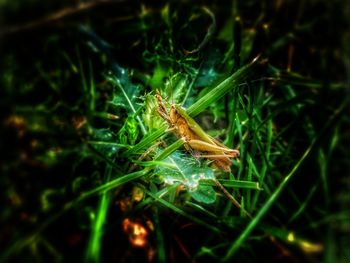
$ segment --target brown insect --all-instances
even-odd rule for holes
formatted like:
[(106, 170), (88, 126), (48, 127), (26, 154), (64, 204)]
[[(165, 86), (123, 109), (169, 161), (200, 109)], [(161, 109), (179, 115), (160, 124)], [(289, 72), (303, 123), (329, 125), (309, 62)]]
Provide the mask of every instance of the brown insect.
[(232, 164), (230, 158), (234, 158), (239, 157), (239, 151), (234, 149), (230, 149), (207, 134), (186, 112), (180, 105), (175, 104), (171, 105), (169, 113), (167, 111), (162, 98), (158, 91), (156, 95), (158, 103), (158, 112), (162, 118), (166, 120), (169, 126), (176, 136), (184, 140), (186, 149), (196, 157), (203, 157), (211, 160), (215, 167), (227, 172), (230, 171), (230, 167)]

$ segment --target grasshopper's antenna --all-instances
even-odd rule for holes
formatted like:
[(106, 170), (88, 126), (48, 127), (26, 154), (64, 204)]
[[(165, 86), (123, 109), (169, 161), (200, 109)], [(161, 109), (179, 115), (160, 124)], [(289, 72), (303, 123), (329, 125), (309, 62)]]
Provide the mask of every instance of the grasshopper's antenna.
[(169, 81), (169, 84), (170, 88), (169, 86), (170, 90), (170, 97), (171, 105), (175, 104), (174, 103), (174, 92), (171, 78)]

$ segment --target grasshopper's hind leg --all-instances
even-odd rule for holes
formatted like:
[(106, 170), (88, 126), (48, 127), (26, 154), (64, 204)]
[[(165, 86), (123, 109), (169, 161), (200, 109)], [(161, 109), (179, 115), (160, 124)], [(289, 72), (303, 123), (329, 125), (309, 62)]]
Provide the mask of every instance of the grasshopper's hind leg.
[(193, 139), (188, 142), (190, 146), (191, 147), (196, 150), (204, 152), (211, 152), (216, 155), (223, 155), (223, 154), (230, 157), (239, 157), (239, 151), (225, 147), (220, 146), (213, 144), (208, 143), (204, 141)]

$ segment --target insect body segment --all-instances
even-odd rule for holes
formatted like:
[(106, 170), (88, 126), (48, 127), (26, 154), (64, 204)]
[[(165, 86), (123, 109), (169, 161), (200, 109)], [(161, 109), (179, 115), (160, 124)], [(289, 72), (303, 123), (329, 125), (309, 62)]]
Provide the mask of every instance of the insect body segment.
[(194, 152), (196, 157), (203, 157), (211, 160), (216, 167), (224, 171), (230, 171), (231, 162), (230, 158), (234, 158), (239, 156), (239, 151), (237, 150), (231, 149), (222, 144), (207, 134), (186, 112), (180, 105), (171, 105), (169, 114), (167, 111), (162, 98), (160, 94), (157, 92), (156, 97), (158, 101), (158, 111), (161, 117), (166, 120), (171, 129), (176, 135), (177, 137), (182, 138), (185, 142), (185, 149), (192, 153)]

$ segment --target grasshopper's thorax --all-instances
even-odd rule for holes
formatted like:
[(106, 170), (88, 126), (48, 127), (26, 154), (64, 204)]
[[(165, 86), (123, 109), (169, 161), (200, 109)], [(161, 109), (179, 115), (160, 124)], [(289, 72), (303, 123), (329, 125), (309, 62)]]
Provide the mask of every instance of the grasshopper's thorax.
[(169, 118), (170, 121), (172, 125), (175, 129), (175, 132), (178, 137), (183, 138), (187, 141), (189, 141), (193, 139), (197, 139), (198, 137), (191, 129), (188, 124), (188, 123), (184, 117), (179, 113), (174, 105), (172, 105), (170, 109)]

